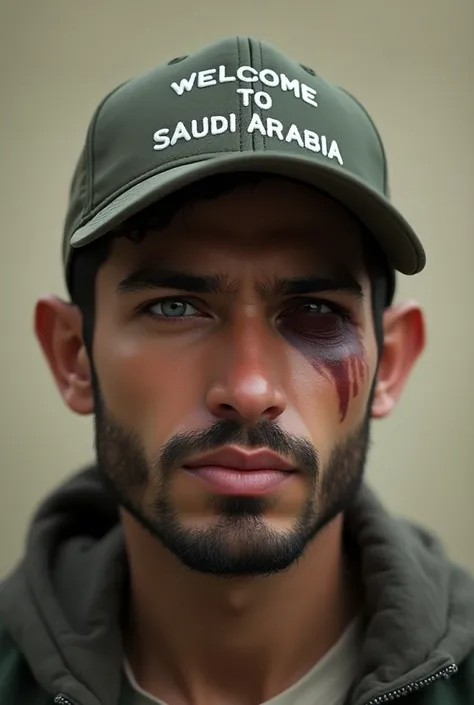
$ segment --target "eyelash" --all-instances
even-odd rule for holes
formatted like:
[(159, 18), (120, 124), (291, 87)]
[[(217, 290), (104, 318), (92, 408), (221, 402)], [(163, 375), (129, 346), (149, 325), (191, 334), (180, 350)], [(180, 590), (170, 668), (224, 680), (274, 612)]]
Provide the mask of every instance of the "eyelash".
[[(137, 312), (148, 316), (154, 320), (166, 320), (171, 323), (180, 323), (196, 316), (162, 316), (152, 313), (151, 309), (158, 304), (163, 304), (167, 302), (179, 302), (184, 304), (188, 304), (199, 310), (199, 304), (187, 298), (178, 296), (168, 296), (149, 301), (139, 307)], [(295, 310), (305, 305), (312, 304), (318, 304), (326, 306), (332, 310), (332, 314), (338, 316), (346, 322), (353, 320), (353, 315), (351, 311), (342, 305), (323, 299), (308, 297), (301, 297), (290, 300), (294, 305), (283, 310), (279, 317), (286, 315)], [(324, 315), (331, 315), (331, 314), (321, 314)]]
[[(324, 299), (308, 297), (300, 297), (298, 298), (292, 299), (293, 305), (285, 309), (282, 313), (284, 315), (293, 311), (305, 305), (312, 304), (317, 304), (326, 306), (331, 309), (332, 315), (336, 315), (345, 320), (353, 320), (353, 313), (347, 308), (332, 301), (329, 301)], [(329, 314), (321, 314), (324, 315), (331, 315)]]
[(158, 315), (152, 312), (151, 309), (158, 304), (164, 304), (168, 302), (177, 302), (190, 305), (194, 308), (199, 310), (199, 306), (197, 302), (194, 302), (187, 298), (176, 296), (169, 296), (149, 301), (144, 304), (139, 306), (138, 311), (139, 314), (143, 314), (148, 316), (154, 320), (166, 320), (169, 322), (181, 322), (196, 316), (168, 316)]

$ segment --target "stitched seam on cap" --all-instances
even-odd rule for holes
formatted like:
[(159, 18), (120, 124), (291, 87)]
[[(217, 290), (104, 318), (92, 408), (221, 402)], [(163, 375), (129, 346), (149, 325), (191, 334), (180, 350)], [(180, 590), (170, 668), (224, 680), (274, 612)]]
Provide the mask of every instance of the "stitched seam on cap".
[(98, 119), (102, 109), (106, 102), (121, 88), (129, 81), (125, 81), (108, 93), (99, 104), (93, 117), (90, 125), (88, 139), (89, 144), (87, 149), (88, 153), (87, 184), (88, 195), (86, 203), (81, 216), (81, 219), (85, 217), (85, 211), (89, 210), (92, 212), (95, 164), (95, 152), (94, 148), (95, 142), (95, 130)]
[[(243, 130), (242, 109), (242, 100), (238, 99), (239, 111), (239, 133), (240, 151), (243, 152), (244, 150), (244, 146), (242, 130)], [(241, 64), (240, 45), (239, 41), (239, 37), (236, 38), (237, 46), (238, 68)], [(238, 84), (239, 88), (241, 88), (243, 83), (239, 79)]]
[(373, 128), (380, 146), (383, 158), (383, 184), (384, 194), (388, 196), (387, 190), (388, 188), (388, 169), (387, 158), (383, 142), (380, 134), (372, 118), (365, 107), (363, 106), (361, 102), (345, 89), (340, 87), (339, 88), (358, 105), (368, 119)]
[(79, 218), (79, 222), (85, 217), (90, 208), (92, 188), (90, 174), (91, 169), (90, 164), (92, 156), (92, 149), (91, 145), (92, 141), (92, 133), (95, 122), (100, 106), (98, 106), (93, 116), (87, 132), (84, 150), (84, 169), (85, 173), (84, 177), (85, 181), (86, 193)]
[[(260, 56), (260, 65), (262, 71), (264, 67), (263, 52), (262, 42), (259, 42)], [(266, 150), (267, 146), (266, 138), (266, 134), (261, 136), (263, 137), (262, 138), (263, 150)]]
[[(249, 65), (255, 68), (254, 64), (253, 55), (252, 44), (250, 39), (247, 39), (249, 55)], [(251, 147), (253, 152), (257, 151), (256, 150), (255, 135), (255, 130), (253, 130), (251, 136)], [(249, 103), (250, 110), (250, 114), (252, 117), (254, 110), (257, 111), (257, 107), (255, 103), (250, 100)]]

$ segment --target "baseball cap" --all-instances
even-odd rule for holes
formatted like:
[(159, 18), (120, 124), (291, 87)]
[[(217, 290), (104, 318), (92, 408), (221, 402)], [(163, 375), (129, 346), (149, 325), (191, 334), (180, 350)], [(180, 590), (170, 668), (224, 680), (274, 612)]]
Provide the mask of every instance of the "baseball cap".
[(184, 187), (210, 176), (240, 172), (261, 172), (295, 179), (315, 187), (338, 201), (354, 213), (378, 243), (390, 268), (405, 274), (415, 274), (423, 269), (425, 262), (424, 250), (413, 229), (390, 201), (385, 150), (379, 134), (366, 109), (344, 89), (324, 79), (313, 70), (291, 59), (269, 44), (253, 38), (240, 36), (222, 39), (193, 53), (171, 60), (125, 82), (109, 93), (96, 109), (89, 126), (85, 143), (73, 176), (63, 238), (63, 260), (67, 278), (74, 251), (90, 244), (151, 204)]

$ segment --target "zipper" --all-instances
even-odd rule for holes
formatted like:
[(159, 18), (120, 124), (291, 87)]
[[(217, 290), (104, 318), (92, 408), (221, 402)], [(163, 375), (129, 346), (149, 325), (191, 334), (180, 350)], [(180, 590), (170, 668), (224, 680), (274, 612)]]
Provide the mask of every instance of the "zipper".
[(422, 689), (443, 678), (447, 680), (459, 671), (458, 667), (454, 662), (452, 664), (442, 669), (430, 676), (413, 682), (405, 686), (385, 693), (371, 700), (364, 705), (381, 705), (406, 696), (413, 692)]
[(62, 694), (58, 694), (55, 698), (54, 700), (54, 704), (57, 705), (75, 705), (72, 701)]
[[(385, 693), (369, 701), (366, 705), (381, 705), (406, 696), (413, 692), (422, 689), (443, 678), (447, 680), (458, 672), (458, 666), (453, 663), (430, 676), (413, 682), (405, 686)], [(75, 705), (72, 701), (62, 694), (55, 696), (54, 705)]]

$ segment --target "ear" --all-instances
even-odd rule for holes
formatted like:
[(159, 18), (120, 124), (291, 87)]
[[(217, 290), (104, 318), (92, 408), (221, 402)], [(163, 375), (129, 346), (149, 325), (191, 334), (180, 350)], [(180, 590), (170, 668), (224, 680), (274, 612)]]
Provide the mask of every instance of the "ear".
[(44, 296), (36, 304), (34, 323), (36, 335), (54, 377), (57, 386), (64, 400), (70, 409), (76, 413), (85, 415), (93, 412), (94, 404), (90, 365), (82, 334), (82, 315), (77, 306), (65, 302), (54, 296)]
[(390, 414), (398, 400), (404, 388), (414, 364), (425, 347), (425, 327), (423, 314), (419, 305), (414, 302), (405, 302), (385, 310), (383, 323), (384, 333), (383, 347), (379, 364), (372, 408), (372, 418), (382, 418)]

